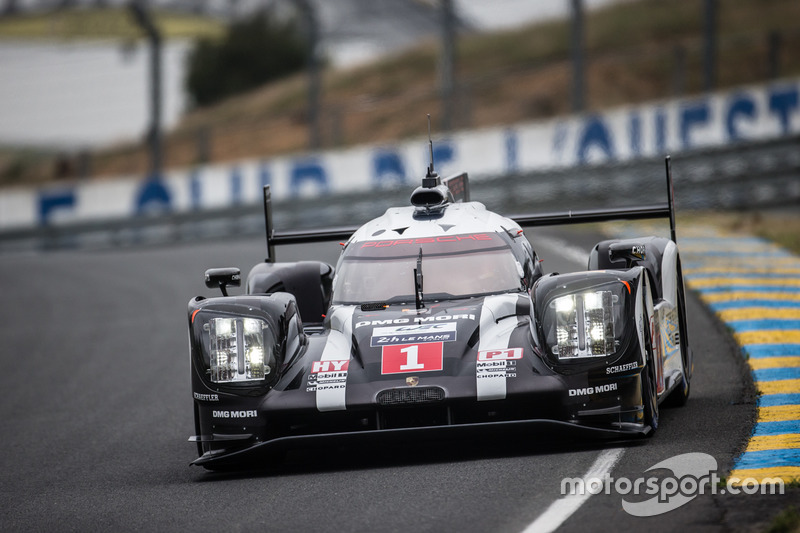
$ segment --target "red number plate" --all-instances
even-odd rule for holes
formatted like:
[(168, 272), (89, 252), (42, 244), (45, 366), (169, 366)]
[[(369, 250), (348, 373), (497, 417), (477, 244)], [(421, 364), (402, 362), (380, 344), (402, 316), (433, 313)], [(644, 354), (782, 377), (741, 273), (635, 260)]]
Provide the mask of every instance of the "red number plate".
[(396, 345), (382, 346), (382, 374), (438, 371), (443, 369), (443, 341), (434, 343), (427, 343), (407, 345)]

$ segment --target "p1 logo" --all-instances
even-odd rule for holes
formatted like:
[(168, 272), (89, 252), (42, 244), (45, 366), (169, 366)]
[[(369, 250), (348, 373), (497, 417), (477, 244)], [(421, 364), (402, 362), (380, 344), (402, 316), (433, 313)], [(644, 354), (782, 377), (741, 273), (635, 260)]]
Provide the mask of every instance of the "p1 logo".
[(382, 347), (382, 374), (390, 374), (412, 372), (438, 371), (443, 369), (443, 342), (435, 342), (407, 345), (390, 345)]
[(507, 348), (509, 349), (487, 350), (479, 351), (478, 353), (477, 360), (481, 362), (494, 361), (502, 361), (523, 359), (523, 348)]

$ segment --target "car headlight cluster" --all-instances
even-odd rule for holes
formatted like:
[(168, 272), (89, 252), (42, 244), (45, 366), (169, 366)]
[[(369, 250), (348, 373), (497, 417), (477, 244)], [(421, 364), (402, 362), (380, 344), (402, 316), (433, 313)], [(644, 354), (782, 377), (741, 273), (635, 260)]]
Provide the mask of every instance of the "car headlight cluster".
[(210, 336), (210, 378), (212, 382), (221, 383), (264, 380), (272, 370), (269, 363), (272, 358), (272, 343), (264, 343), (264, 332), (268, 327), (266, 321), (256, 318), (213, 318), (204, 325)]
[(548, 339), (551, 351), (560, 360), (567, 360), (609, 356), (615, 352), (615, 331), (614, 306), (619, 297), (608, 290), (596, 290), (555, 297), (549, 304), (548, 312), (554, 320), (555, 338)]

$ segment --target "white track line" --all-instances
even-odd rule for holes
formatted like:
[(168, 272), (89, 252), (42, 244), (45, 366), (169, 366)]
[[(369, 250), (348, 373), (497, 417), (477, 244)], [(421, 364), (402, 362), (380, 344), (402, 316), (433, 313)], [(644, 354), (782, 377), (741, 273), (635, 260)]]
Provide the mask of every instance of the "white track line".
[[(554, 531), (582, 506), (592, 494), (585, 490), (583, 494), (569, 494), (552, 503), (547, 510), (526, 528), (522, 533), (548, 533)], [(589, 480), (594, 478), (603, 479), (617, 463), (623, 454), (624, 448), (616, 448), (603, 451), (598, 457), (583, 477), (585, 486), (588, 486)]]

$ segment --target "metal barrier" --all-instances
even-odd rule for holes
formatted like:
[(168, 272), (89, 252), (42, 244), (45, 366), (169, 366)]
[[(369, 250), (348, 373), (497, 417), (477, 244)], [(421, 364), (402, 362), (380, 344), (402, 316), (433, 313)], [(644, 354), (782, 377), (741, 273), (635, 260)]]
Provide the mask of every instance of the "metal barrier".
[[(673, 158), (677, 209), (708, 209), (741, 210), (796, 206), (800, 203), (800, 137), (795, 136), (773, 141), (728, 146), (723, 148), (682, 152)], [(650, 204), (664, 198), (663, 158), (650, 158), (627, 162), (510, 174), (471, 181), (471, 198), (486, 204), (488, 208), (505, 214), (603, 207), (621, 207)], [(124, 247), (264, 235), (264, 222), (261, 203), (218, 209), (120, 219), (91, 221), (2, 231), (0, 235), (0, 251)], [(275, 202), (274, 224), (277, 229), (357, 225), (384, 212), (388, 206), (407, 205), (410, 187)]]

